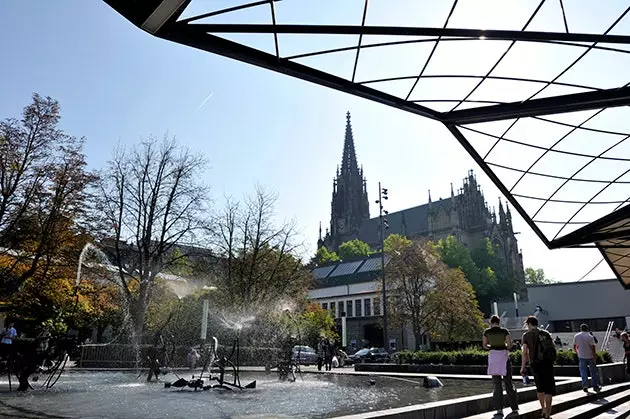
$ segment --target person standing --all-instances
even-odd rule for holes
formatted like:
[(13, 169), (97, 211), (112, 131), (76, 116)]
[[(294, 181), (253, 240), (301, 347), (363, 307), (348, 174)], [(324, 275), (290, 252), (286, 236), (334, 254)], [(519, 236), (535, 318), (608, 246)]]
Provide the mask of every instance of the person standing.
[(538, 319), (534, 316), (529, 316), (526, 321), (526, 325), (529, 330), (523, 335), (522, 342), (522, 358), (521, 373), (524, 377), (526, 373), (526, 365), (529, 360), (534, 378), (538, 397), (541, 407), (542, 413), (541, 417), (549, 419), (551, 414), (553, 396), (556, 395), (556, 389), (553, 365), (556, 357), (556, 351), (552, 336), (545, 330), (538, 329)]
[(318, 342), (317, 347), (317, 354), (318, 360), (317, 367), (318, 371), (321, 371), (325, 356), (325, 341), (323, 335)]
[(503, 382), (505, 387), (509, 404), (512, 410), (512, 414), (518, 415), (518, 397), (512, 381), (512, 369), (509, 357), (509, 349), (512, 345), (510, 334), (508, 330), (500, 326), (500, 318), (494, 314), (490, 319), (490, 327), (483, 332), (483, 345), (484, 349), (489, 350), (488, 359), (488, 375), (491, 375), (494, 387), (493, 396), (493, 403), (498, 415), (502, 415), (504, 402), (503, 395)]
[(191, 347), (187, 355), (187, 360), (189, 368), (189, 369), (193, 370), (195, 367), (197, 362), (200, 358), (201, 357), (197, 350), (193, 347)]
[(8, 346), (13, 344), (13, 340), (17, 335), (16, 329), (14, 327), (14, 323), (9, 323), (5, 330), (0, 334), (1, 338), (0, 345), (0, 358), (5, 359), (10, 359), (12, 346)]
[(591, 379), (593, 390), (598, 393), (601, 389), (599, 381), (599, 377), (596, 366), (596, 342), (592, 334), (588, 332), (588, 327), (585, 323), (580, 326), (581, 331), (574, 336), (573, 346), (574, 350), (577, 354), (579, 361), (579, 367), (583, 390), (588, 393), (588, 375), (590, 370)]
[(2, 336), (1, 344), (11, 345), (13, 343), (13, 339), (16, 338), (17, 334), (16, 330), (14, 327), (14, 323), (9, 323)]
[(328, 339), (327, 338), (324, 345), (325, 359), (324, 357), (325, 366), (325, 370), (327, 371), (331, 371), (332, 365), (332, 359), (334, 355), (334, 346), (332, 342)]
[(624, 360), (626, 363), (626, 371), (629, 375), (630, 373), (630, 338), (627, 332), (623, 332), (620, 334), (620, 338), (621, 338), (624, 351)]

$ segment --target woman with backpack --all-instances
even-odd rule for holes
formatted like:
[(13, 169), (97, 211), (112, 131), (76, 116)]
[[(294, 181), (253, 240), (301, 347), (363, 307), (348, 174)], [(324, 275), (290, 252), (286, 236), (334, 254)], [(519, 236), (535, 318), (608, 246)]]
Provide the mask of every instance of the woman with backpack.
[(533, 374), (539, 401), (541, 405), (541, 418), (550, 418), (552, 405), (552, 399), (556, 392), (554, 369), (554, 363), (556, 356), (556, 351), (554, 342), (549, 332), (538, 328), (538, 319), (533, 316), (529, 316), (526, 321), (526, 325), (529, 330), (523, 335), (522, 342), (522, 357), (521, 374), (525, 375), (527, 362), (529, 361)]

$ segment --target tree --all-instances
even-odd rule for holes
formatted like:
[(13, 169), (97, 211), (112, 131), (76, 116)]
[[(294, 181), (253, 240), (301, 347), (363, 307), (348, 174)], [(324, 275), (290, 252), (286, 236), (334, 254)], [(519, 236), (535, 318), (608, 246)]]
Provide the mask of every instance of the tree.
[(449, 342), (475, 340), (479, 338), (484, 327), (483, 314), (479, 309), (474, 290), (472, 286), (467, 280), (461, 268), (451, 268), (446, 271), (446, 274), (437, 276), (434, 290), (430, 291), (427, 297), (428, 304), (435, 306), (435, 321), (429, 324), (429, 329), (433, 339)]
[(319, 265), (339, 261), (340, 259), (338, 255), (334, 252), (329, 251), (325, 246), (321, 246), (317, 251), (315, 258), (315, 263)]
[(214, 248), (220, 260), (213, 274), (223, 303), (232, 310), (252, 310), (258, 308), (268, 310), (280, 301), (301, 298), (312, 281), (312, 274), (305, 268), (297, 254), (301, 245), (297, 241), (297, 234), (294, 222), (285, 222), (277, 225), (274, 221), (274, 207), (277, 196), (257, 186), (254, 194), (241, 203), (228, 198), (224, 208), (212, 225), (211, 232)]
[(338, 337), (336, 332), (334, 319), (329, 311), (322, 308), (321, 305), (315, 303), (311, 303), (307, 305), (304, 313), (300, 314), (299, 321), (301, 338), (311, 346), (317, 349), (317, 343), (320, 336), (323, 336), (330, 339), (335, 339)]
[(471, 256), (476, 265), (481, 269), (490, 268), (493, 272), (496, 279), (496, 284), (492, 294), (493, 299), (500, 299), (512, 296), (515, 290), (515, 280), (512, 276), (508, 274), (507, 266), (504, 259), (500, 255), (500, 249), (498, 245), (493, 246), (489, 238), (485, 238), (480, 244), (471, 251)]
[(481, 308), (490, 311), (491, 304), (495, 297), (497, 282), (496, 274), (492, 268), (488, 266), (481, 268), (474, 261), (469, 250), (464, 246), (453, 236), (449, 236), (445, 239), (439, 240), (435, 247), (442, 260), (449, 268), (460, 268), (463, 272), (467, 280), (470, 282), (474, 289)]
[(547, 278), (543, 269), (535, 269), (531, 267), (525, 268), (525, 280), (527, 284), (536, 285), (551, 284), (558, 282), (550, 278)]
[(385, 252), (388, 253), (395, 251), (400, 251), (412, 243), (412, 241), (406, 237), (402, 235), (398, 234), (391, 234), (384, 240), (384, 244)]
[(82, 246), (89, 238), (86, 233), (89, 203), (92, 197), (88, 191), (98, 177), (86, 170), (87, 163), (83, 151), (83, 140), (68, 135), (58, 128), (60, 118), (58, 102), (49, 97), (44, 98), (34, 93), (32, 103), (24, 108), (21, 120), (10, 119), (0, 122), (0, 250), (5, 262), (0, 267), (3, 296), (18, 290), (26, 281), (35, 276), (42, 280), (46, 277), (46, 271), (55, 265), (74, 264)]
[(444, 309), (444, 305), (435, 304), (432, 300), (427, 298), (431, 293), (440, 277), (444, 276), (447, 269), (445, 265), (440, 259), (431, 242), (415, 241), (399, 251), (395, 251), (390, 254), (391, 259), (387, 267), (388, 291), (388, 315), (393, 326), (405, 327), (408, 321), (410, 323), (417, 342), (420, 342), (423, 334), (429, 330), (429, 326), (434, 323)]
[[(205, 168), (205, 159), (178, 145), (174, 140), (166, 138), (160, 142), (154, 140), (146, 141), (130, 149), (119, 148), (103, 173), (100, 188), (101, 199), (98, 208), (99, 214), (104, 222), (102, 228), (103, 236), (110, 244), (112, 261), (117, 268), (119, 277), (132, 309), (136, 339), (141, 339), (146, 318), (146, 312), (152, 297), (156, 278), (159, 273), (167, 269), (185, 255), (175, 251), (181, 244), (194, 241), (197, 233), (203, 232), (206, 205), (208, 201), (207, 188), (199, 181)], [(133, 284), (137, 284), (137, 293), (132, 290)]]
[(69, 327), (79, 330), (84, 328), (105, 326), (111, 324), (117, 325), (121, 321), (119, 301), (116, 297), (116, 291), (113, 287), (97, 283), (90, 278), (84, 278), (76, 288), (76, 265), (50, 265), (46, 270), (38, 270), (35, 275), (27, 279), (22, 285), (19, 292), (13, 293), (8, 300), (9, 310), (8, 314), (13, 318), (20, 320), (22, 331), (31, 336), (41, 325), (46, 324), (53, 334), (64, 334)]
[(367, 256), (372, 252), (368, 244), (358, 239), (353, 239), (355, 240), (348, 241), (341, 244), (338, 251), (339, 253), (339, 257), (343, 260), (356, 257), (363, 256)]

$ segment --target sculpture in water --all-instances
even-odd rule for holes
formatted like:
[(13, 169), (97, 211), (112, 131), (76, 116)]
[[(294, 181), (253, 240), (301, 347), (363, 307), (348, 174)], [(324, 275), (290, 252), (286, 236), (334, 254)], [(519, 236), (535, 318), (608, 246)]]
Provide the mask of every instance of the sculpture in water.
[[(32, 381), (39, 381), (38, 373), (47, 377), (40, 386), (47, 389), (52, 387), (58, 380), (65, 368), (70, 355), (78, 346), (78, 341), (67, 332), (60, 336), (51, 336), (46, 327), (36, 338), (15, 338), (12, 345), (3, 345), (3, 352), (0, 356), (0, 374), (8, 374), (10, 391), (13, 387), (12, 376), (16, 377), (18, 381), (17, 391), (25, 391), (33, 388), (28, 379), (32, 376), (36, 377)], [(74, 290), (75, 301), (73, 310), (77, 310), (83, 267), (96, 264), (108, 271), (112, 271), (113, 267), (103, 252), (94, 245), (87, 243), (80, 253)], [(106, 284), (117, 283), (117, 274), (98, 276), (94, 278)], [(126, 319), (130, 316), (126, 315)]]
[(26, 391), (33, 388), (28, 379), (35, 374), (41, 374), (47, 377), (40, 386), (47, 389), (55, 385), (64, 370), (70, 354), (77, 345), (76, 340), (67, 336), (52, 338), (48, 335), (42, 334), (35, 339), (15, 338), (12, 345), (5, 345), (0, 364), (0, 374), (7, 374), (10, 391), (13, 387), (12, 376), (16, 376), (18, 383), (17, 391)]
[(187, 387), (195, 390), (226, 389), (232, 390), (237, 389), (241, 390), (246, 389), (252, 389), (256, 388), (256, 380), (244, 386), (240, 383), (240, 343), (239, 334), (237, 333), (229, 356), (224, 355), (220, 356), (217, 355), (218, 341), (216, 337), (213, 337), (213, 345), (208, 345), (203, 349), (205, 353), (205, 362), (201, 374), (196, 377), (193, 374), (192, 379), (188, 380), (181, 378), (172, 383), (165, 383), (165, 388), (182, 388)]

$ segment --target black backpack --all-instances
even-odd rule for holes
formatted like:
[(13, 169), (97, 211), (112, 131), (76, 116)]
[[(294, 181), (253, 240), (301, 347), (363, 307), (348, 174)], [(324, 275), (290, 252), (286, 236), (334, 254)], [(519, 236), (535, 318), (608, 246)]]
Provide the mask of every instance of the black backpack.
[(553, 362), (556, 360), (557, 354), (556, 348), (551, 335), (547, 331), (543, 330), (539, 330), (538, 335), (536, 340), (535, 351), (534, 363), (549, 362)]

